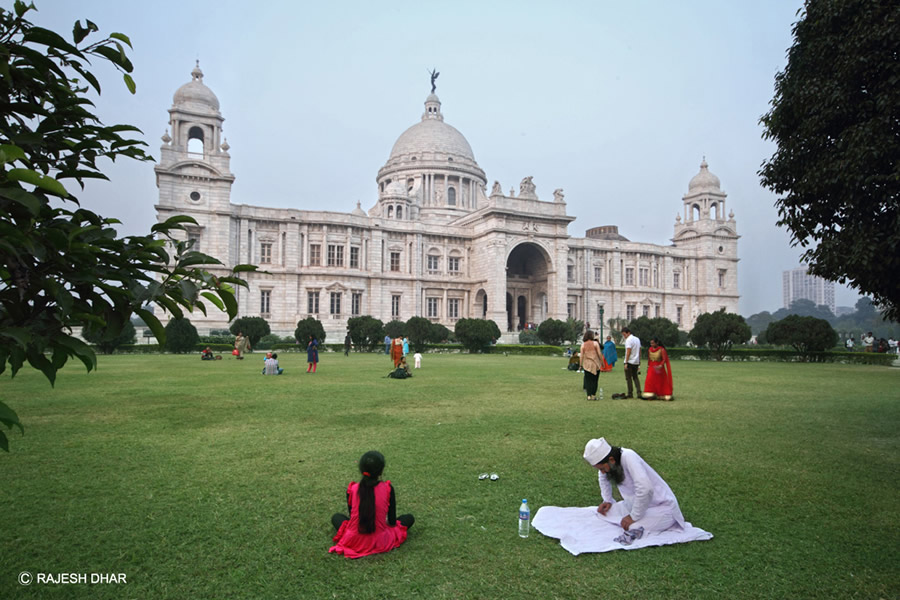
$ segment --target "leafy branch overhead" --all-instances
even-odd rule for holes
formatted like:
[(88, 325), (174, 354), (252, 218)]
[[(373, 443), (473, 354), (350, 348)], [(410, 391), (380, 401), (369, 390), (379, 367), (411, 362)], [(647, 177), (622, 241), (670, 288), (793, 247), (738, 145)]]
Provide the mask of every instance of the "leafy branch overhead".
[[(196, 309), (206, 313), (208, 303), (234, 317), (238, 310), (233, 286), (247, 286), (236, 274), (256, 268), (246, 264), (227, 270), (217, 259), (193, 250), (183, 227), (196, 222), (188, 217), (175, 217), (153, 226), (150, 235), (119, 237), (113, 226), (118, 222), (81, 208), (73, 189), (83, 189), (87, 179), (106, 179), (101, 160), (125, 157), (141, 161), (153, 160), (145, 151), (146, 143), (130, 136), (141, 131), (130, 125), (104, 125), (92, 111), (95, 106), (85, 94), (102, 90), (91, 70), (91, 61), (108, 61), (120, 71), (129, 90), (134, 94), (133, 67), (125, 52), (132, 47), (127, 36), (115, 32), (97, 41), (87, 41), (100, 30), (91, 20), (74, 24), (71, 43), (54, 31), (34, 26), (25, 17), (35, 7), (17, 0), (12, 11), (0, 8), (0, 101), (5, 106), (0, 115), (0, 374), (9, 366), (13, 377), (27, 362), (54, 383), (57, 372), (72, 357), (79, 359), (90, 371), (98, 362), (91, 348), (72, 334), (73, 328), (89, 326), (104, 331), (105, 338), (117, 337), (135, 313), (143, 319), (162, 344), (165, 339), (163, 326), (149, 307), (155, 305), (177, 319)], [(23, 428), (14, 410), (0, 402), (0, 424)], [(8, 449), (6, 435), (0, 430), (0, 448)]]
[(794, 41), (785, 70), (776, 76), (771, 110), (761, 118), (765, 138), (776, 142), (777, 150), (760, 168), (762, 184), (777, 194), (778, 224), (792, 233), (792, 243), (806, 249), (801, 258), (808, 263), (812, 274), (843, 283), (873, 297), (889, 319), (900, 320), (900, 190), (900, 61), (896, 56), (900, 43), (900, 3), (889, 0), (808, 0), (794, 29)]

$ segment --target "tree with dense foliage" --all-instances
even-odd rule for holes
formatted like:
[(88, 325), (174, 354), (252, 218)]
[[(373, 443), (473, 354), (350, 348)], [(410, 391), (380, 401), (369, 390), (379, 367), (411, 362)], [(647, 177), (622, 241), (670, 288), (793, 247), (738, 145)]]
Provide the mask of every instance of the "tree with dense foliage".
[(136, 343), (136, 331), (133, 323), (128, 320), (117, 334), (112, 334), (103, 328), (94, 324), (90, 324), (82, 329), (82, 337), (90, 343), (98, 347), (103, 354), (112, 354), (115, 350), (121, 346)]
[(809, 352), (819, 352), (831, 349), (838, 343), (838, 335), (828, 321), (814, 317), (806, 316), (790, 315), (781, 320), (770, 323), (765, 333), (767, 343), (779, 345), (790, 345), (803, 355)]
[(431, 337), (433, 330), (431, 321), (423, 317), (416, 316), (409, 319), (406, 323), (406, 334), (414, 352), (421, 352), (425, 350), (427, 344), (433, 341)]
[(442, 343), (448, 341), (451, 335), (450, 330), (445, 326), (439, 323), (432, 323), (431, 328), (430, 339), (432, 343)]
[(398, 320), (391, 320), (384, 324), (384, 333), (392, 338), (404, 337), (406, 334), (406, 323)]
[[(234, 317), (238, 309), (232, 285), (247, 285), (236, 276), (216, 277), (197, 266), (222, 264), (216, 259), (192, 250), (190, 242), (182, 241), (184, 224), (196, 221), (183, 215), (152, 226), (150, 236), (120, 237), (112, 226), (119, 222), (81, 208), (72, 190), (89, 179), (106, 179), (98, 163), (103, 159), (130, 158), (142, 161), (153, 160), (143, 151), (144, 142), (122, 136), (138, 129), (125, 125), (106, 126), (92, 111), (89, 90), (100, 93), (100, 83), (91, 70), (91, 61), (107, 62), (120, 71), (129, 90), (134, 93), (133, 67), (125, 51), (132, 45), (126, 36), (117, 32), (94, 42), (86, 40), (99, 29), (92, 21), (75, 22), (70, 42), (51, 30), (35, 26), (25, 18), (34, 7), (17, 0), (12, 11), (0, 7), (0, 170), (0, 374), (9, 366), (13, 377), (26, 362), (43, 373), (53, 385), (58, 370), (72, 357), (77, 358), (91, 371), (98, 361), (90, 347), (71, 333), (73, 328), (91, 325), (101, 328), (111, 337), (117, 335), (134, 315), (140, 316), (163, 344), (166, 334), (158, 318), (146, 306), (153, 303), (176, 318), (196, 308), (206, 313), (205, 300)], [(0, 402), (0, 423), (23, 430), (15, 411)], [(0, 430), (0, 448), (8, 450), (8, 439)], [(238, 265), (234, 271), (252, 270), (248, 265)]]
[(200, 338), (195, 326), (185, 317), (170, 320), (165, 327), (166, 337), (166, 341), (164, 347), (167, 352), (182, 354), (194, 352), (200, 341)]
[(553, 318), (547, 319), (540, 323), (537, 330), (537, 334), (541, 341), (546, 345), (559, 346), (571, 335), (571, 327), (565, 322)]
[(749, 327), (741, 316), (733, 313), (726, 313), (724, 308), (715, 312), (702, 314), (697, 317), (694, 328), (690, 331), (690, 339), (698, 347), (709, 347), (715, 359), (721, 361), (734, 344), (741, 344), (747, 342), (751, 337), (751, 331)]
[(384, 336), (384, 324), (380, 320), (368, 315), (352, 317), (348, 320), (347, 328), (350, 334), (352, 343), (357, 350), (365, 349), (367, 351), (372, 351), (377, 347), (381, 348)]
[(763, 185), (777, 194), (778, 224), (790, 230), (792, 242), (806, 249), (801, 259), (810, 265), (809, 272), (871, 294), (890, 319), (900, 320), (900, 199), (900, 61), (896, 55), (900, 44), (900, 4), (894, 0), (808, 0), (793, 30), (794, 39), (784, 71), (776, 75), (772, 109), (761, 118), (765, 138), (778, 144), (776, 152), (759, 170)]
[(524, 329), (519, 334), (519, 344), (526, 345), (538, 345), (542, 343), (538, 335), (536, 330), (532, 329)]
[(500, 337), (501, 333), (496, 323), (492, 320), (478, 319), (459, 319), (455, 326), (455, 334), (460, 343), (470, 352), (474, 353), (482, 351)]
[(250, 317), (242, 317), (235, 320), (231, 323), (230, 330), (231, 334), (236, 336), (240, 331), (249, 339), (251, 348), (255, 348), (263, 337), (271, 334), (270, 326), (264, 318), (256, 316)]
[(568, 316), (566, 323), (568, 331), (565, 337), (564, 341), (569, 341), (573, 343), (580, 344), (582, 340), (585, 330), (585, 322)]
[(666, 347), (673, 347), (679, 344), (679, 332), (677, 324), (670, 320), (664, 317), (656, 317), (652, 318), (643, 316), (635, 319), (628, 325), (632, 334), (637, 336), (641, 341), (642, 345), (649, 346), (650, 339), (654, 338)]
[(325, 343), (326, 334), (323, 326), (321, 322), (313, 317), (308, 317), (298, 322), (294, 334), (294, 338), (305, 348), (309, 340), (311, 334), (318, 342), (320, 350)]

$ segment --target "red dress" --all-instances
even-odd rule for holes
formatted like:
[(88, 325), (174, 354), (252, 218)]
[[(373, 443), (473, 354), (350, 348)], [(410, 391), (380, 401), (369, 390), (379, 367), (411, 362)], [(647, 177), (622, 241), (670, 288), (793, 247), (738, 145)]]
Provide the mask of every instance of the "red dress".
[(391, 492), (390, 480), (377, 483), (374, 489), (375, 501), (375, 532), (368, 534), (360, 533), (358, 529), (359, 515), (358, 482), (350, 483), (347, 490), (351, 509), (350, 519), (342, 523), (333, 539), (335, 544), (328, 551), (342, 554), (348, 558), (357, 558), (373, 554), (389, 551), (400, 546), (407, 538), (407, 529), (398, 521), (396, 525), (392, 527), (387, 523), (387, 518)]
[(392, 343), (392, 350), (391, 355), (394, 363), (394, 367), (397, 368), (403, 356), (403, 343), (402, 338), (395, 338)]
[(669, 397), (673, 395), (673, 383), (670, 364), (666, 350), (660, 346), (654, 351), (652, 348), (648, 350), (648, 363), (647, 374), (644, 385), (644, 393), (652, 393), (659, 397)]

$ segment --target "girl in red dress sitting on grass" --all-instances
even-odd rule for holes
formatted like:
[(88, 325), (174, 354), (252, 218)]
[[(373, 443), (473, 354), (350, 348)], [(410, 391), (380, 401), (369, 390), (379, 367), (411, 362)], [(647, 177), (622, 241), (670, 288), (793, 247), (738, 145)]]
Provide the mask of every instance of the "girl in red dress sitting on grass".
[(349, 483), (347, 490), (347, 504), (349, 516), (339, 513), (332, 516), (332, 523), (338, 531), (332, 540), (336, 543), (328, 551), (343, 554), (350, 559), (388, 551), (400, 546), (407, 538), (407, 530), (414, 524), (414, 517), (409, 514), (396, 516), (395, 493), (390, 481), (379, 481), (385, 465), (384, 455), (376, 451), (369, 451), (360, 458), (359, 467), (362, 477), (360, 481)]

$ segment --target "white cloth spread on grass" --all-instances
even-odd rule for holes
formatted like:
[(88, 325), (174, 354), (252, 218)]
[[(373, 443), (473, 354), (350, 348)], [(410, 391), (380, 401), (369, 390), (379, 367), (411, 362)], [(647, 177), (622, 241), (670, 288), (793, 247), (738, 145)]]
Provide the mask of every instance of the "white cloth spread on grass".
[(628, 512), (624, 502), (616, 502), (605, 516), (598, 513), (596, 506), (584, 507), (568, 507), (544, 506), (538, 510), (532, 522), (533, 527), (543, 535), (559, 539), (562, 547), (574, 555), (591, 552), (604, 552), (620, 549), (632, 550), (640, 548), (711, 539), (713, 535), (686, 522), (681, 527), (677, 524), (664, 531), (658, 532), (645, 532), (644, 536), (627, 546), (613, 540), (624, 532), (619, 523)]

